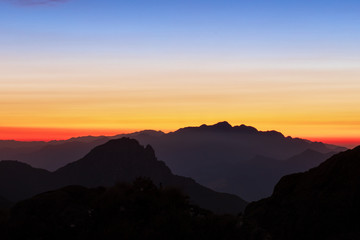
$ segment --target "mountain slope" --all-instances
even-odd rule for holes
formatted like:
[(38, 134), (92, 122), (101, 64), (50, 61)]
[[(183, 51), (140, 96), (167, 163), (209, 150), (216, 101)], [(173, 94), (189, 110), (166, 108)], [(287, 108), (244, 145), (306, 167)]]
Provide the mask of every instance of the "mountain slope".
[(308, 149), (303, 152), (292, 157), (286, 160), (284, 163), (285, 172), (288, 174), (293, 173), (306, 171), (312, 168), (316, 167), (329, 158), (335, 154), (335, 152), (321, 153), (314, 150)]
[(35, 193), (39, 193), (49, 189), (51, 186), (51, 173), (47, 171), (42, 169), (38, 169), (34, 168), (27, 164), (15, 161), (0, 161), (0, 195), (11, 201), (16, 201), (33, 196)]
[(149, 177), (155, 181), (162, 179), (171, 175), (170, 169), (162, 162), (157, 160), (153, 149), (149, 145), (144, 148), (136, 140), (127, 138), (120, 138), (122, 139), (111, 140), (104, 144), (96, 147), (92, 150), (83, 158), (67, 165), (54, 172), (54, 175), (58, 178), (66, 180), (68, 185), (73, 184), (77, 184), (92, 187), (99, 185), (110, 186), (114, 184), (114, 182), (124, 181), (128, 182), (134, 180), (134, 177), (143, 176)]
[(360, 220), (359, 216), (360, 212), (360, 146), (355, 149), (340, 153), (332, 157), (317, 167), (303, 173), (299, 173), (283, 177), (276, 186), (271, 197), (251, 204), (246, 209), (245, 214), (249, 228), (258, 233), (264, 235), (269, 234), (275, 239), (357, 239), (360, 234)]
[(162, 161), (158, 161), (151, 146), (142, 147), (136, 140), (127, 138), (120, 138), (122, 139), (111, 140), (105, 144), (97, 147), (83, 158), (60, 169), (54, 172), (55, 179), (60, 179), (61, 184), (72, 185), (76, 184), (90, 187), (94, 187), (99, 185), (110, 186), (117, 182), (127, 182), (132, 181), (139, 176), (151, 178), (154, 183), (158, 185), (178, 187), (191, 197), (192, 201), (201, 206), (212, 210), (216, 212), (240, 212), (246, 205), (245, 201), (231, 194), (219, 193), (204, 187), (189, 178), (173, 175), (168, 167)]
[[(152, 145), (157, 152), (157, 156), (161, 159), (177, 174), (193, 178), (201, 184), (217, 191), (233, 193), (238, 195), (249, 201), (261, 199), (270, 195), (276, 183), (283, 175), (305, 170), (310, 166), (314, 167), (327, 158), (331, 154), (338, 151), (345, 150), (345, 148), (338, 148), (321, 143), (313, 142), (297, 138), (285, 137), (280, 133), (275, 131), (259, 131), (253, 127), (243, 125), (239, 126), (232, 126), (225, 121), (211, 126), (205, 125), (198, 127), (189, 127), (157, 137), (145, 137), (139, 136), (135, 137), (140, 143)], [(312, 162), (301, 162), (308, 159), (306, 155), (301, 153), (309, 150), (319, 152), (317, 156), (311, 158)], [(263, 163), (270, 167), (264, 168), (254, 161), (259, 155), (271, 161)], [(296, 161), (286, 161), (298, 154)]]
[[(297, 138), (285, 137), (281, 133), (274, 131), (259, 131), (253, 127), (243, 125), (233, 126), (226, 122), (221, 122), (214, 125), (202, 125), (198, 127), (188, 127), (166, 134), (162, 132), (149, 130), (130, 134), (124, 134), (112, 137), (83, 137), (70, 139), (66, 141), (54, 141), (33, 152), (22, 154), (22, 148), (13, 151), (13, 155), (0, 152), (0, 156), (10, 156), (15, 159), (27, 162), (33, 166), (45, 168), (52, 171), (78, 159), (97, 145), (105, 143), (110, 138), (130, 137), (136, 139), (143, 145), (151, 145), (156, 151), (158, 158), (165, 162), (174, 173), (183, 176), (191, 177), (201, 184), (217, 191), (231, 193), (241, 196), (250, 201), (268, 197), (272, 191), (275, 184), (283, 175), (306, 170), (317, 165), (324, 160), (331, 154), (344, 150), (343, 148)], [(261, 166), (255, 161), (259, 156), (270, 161), (264, 162), (267, 168)], [(7, 147), (14, 147), (14, 142), (7, 142)], [(308, 154), (312, 151), (318, 154)], [(292, 160), (286, 161), (290, 158), (297, 158)]]
[(0, 212), (2, 209), (6, 209), (8, 208), (13, 204), (5, 198), (1, 196), (0, 197)]
[(0, 162), (0, 194), (13, 201), (17, 201), (41, 192), (69, 185), (80, 185), (88, 187), (105, 186), (111, 186), (118, 182), (130, 182), (139, 177), (149, 177), (159, 186), (173, 186), (178, 187), (190, 196), (191, 201), (205, 208), (221, 213), (236, 213), (240, 212), (245, 208), (246, 202), (234, 195), (215, 192), (198, 184), (193, 179), (173, 175), (164, 162), (158, 161), (153, 150), (150, 146), (144, 147), (139, 144), (135, 139), (123, 138), (110, 141), (95, 148), (83, 158), (64, 167), (53, 173), (43, 170), (33, 168), (26, 164), (10, 161), (4, 161)]

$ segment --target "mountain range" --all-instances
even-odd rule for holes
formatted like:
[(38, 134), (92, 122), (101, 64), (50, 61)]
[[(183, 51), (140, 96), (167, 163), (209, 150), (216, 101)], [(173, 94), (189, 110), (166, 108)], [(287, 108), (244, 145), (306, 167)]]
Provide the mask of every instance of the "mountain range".
[(130, 182), (139, 177), (149, 177), (157, 186), (170, 186), (177, 187), (190, 196), (190, 200), (194, 203), (218, 213), (237, 213), (243, 211), (247, 203), (237, 196), (225, 193), (218, 193), (195, 182), (193, 179), (174, 175), (164, 162), (158, 160), (155, 155), (154, 151), (150, 145), (144, 147), (139, 144), (137, 140), (126, 138), (111, 140), (104, 144), (96, 147), (82, 158), (61, 168), (54, 172), (50, 172), (46, 170), (34, 168), (27, 164), (15, 161), (0, 161), (0, 195), (13, 202), (16, 202), (31, 197), (36, 194), (70, 185), (79, 185), (87, 187), (112, 186), (119, 182)]
[(124, 134), (107, 137), (103, 136), (99, 137), (87, 136), (60, 141), (42, 142), (32, 142), (0, 141), (0, 159), (12, 159), (27, 163), (34, 167), (47, 169), (53, 171), (79, 159), (93, 148), (110, 140), (125, 137), (137, 139), (143, 145), (151, 145), (156, 151), (158, 158), (166, 163), (175, 174), (190, 177), (205, 186), (217, 191), (235, 194), (249, 201), (258, 200), (270, 195), (275, 185), (283, 175), (307, 170), (316, 166), (335, 153), (346, 150), (345, 148), (318, 142), (313, 142), (303, 139), (287, 137), (276, 131), (259, 131), (254, 127), (242, 125), (238, 126), (232, 126), (226, 122), (220, 122), (214, 125), (202, 125), (198, 127), (186, 127), (170, 133), (149, 130), (128, 134)]
[[(110, 220), (112, 226), (121, 220), (121, 226), (136, 226), (141, 221), (144, 209), (150, 210), (155, 206), (159, 211), (151, 213), (151, 222), (170, 217), (174, 219), (181, 217), (182, 223), (195, 220), (190, 227), (211, 223), (212, 227), (222, 226), (221, 237), (226, 231), (226, 226), (231, 226), (232, 233), (224, 239), (238, 239), (255, 240), (259, 239), (294, 240), (307, 239), (312, 240), (323, 239), (336, 240), (340, 239), (355, 240), (360, 234), (359, 226), (360, 202), (360, 147), (340, 152), (344, 148), (287, 137), (275, 131), (265, 132), (258, 131), (252, 127), (238, 126), (233, 127), (224, 122), (215, 125), (186, 128), (167, 134), (159, 132), (147, 131), (127, 135), (140, 140), (124, 137), (109, 140), (107, 137), (85, 137), (52, 143), (36, 142), (27, 143), (12, 141), (4, 141), (3, 149), (10, 149), (18, 144), (24, 149), (39, 148), (39, 152), (50, 148), (54, 152), (67, 146), (69, 150), (74, 142), (85, 147), (107, 141), (95, 147), (82, 157), (52, 172), (34, 167), (22, 162), (6, 160), (0, 161), (0, 230), (12, 231), (10, 236), (15, 236), (36, 217), (36, 232), (41, 233), (39, 229), (46, 224), (52, 227), (61, 227), (58, 231), (62, 234), (71, 234), (72, 223), (78, 214), (86, 222), (92, 213), (89, 207), (95, 204), (98, 211), (115, 199), (135, 207), (138, 215), (133, 222), (127, 220), (118, 204), (112, 204), (107, 213), (118, 211), (116, 221)], [(180, 171), (187, 171), (215, 188), (229, 189), (228, 193), (234, 191), (248, 192), (248, 196), (267, 197), (249, 204), (235, 195), (217, 192), (201, 185), (191, 178), (172, 174), (167, 162), (173, 163), (173, 167)], [(218, 213), (245, 213), (231, 218), (219, 218), (203, 211), (193, 216), (195, 208), (187, 204), (183, 194), (165, 190), (175, 186), (190, 197), (191, 203)], [(55, 204), (57, 211), (59, 206), (69, 206), (59, 212), (65, 225), (61, 222), (48, 222), (43, 216), (58, 219), (58, 215), (52, 215), (51, 204)], [(167, 161), (159, 161), (152, 146), (148, 145), (144, 146), (138, 142), (152, 142)], [(177, 212), (170, 203), (179, 200), (185, 204), (185, 208)], [(15, 205), (9, 214), (1, 209), (26, 198), (30, 198)], [(161, 201), (173, 212), (161, 214)], [(109, 187), (120, 182), (130, 183), (135, 180), (134, 185), (129, 189), (126, 184), (119, 184), (114, 188)], [(85, 224), (88, 237), (93, 222)], [(152, 189), (149, 194), (141, 193), (148, 185)], [(140, 229), (145, 236), (149, 230), (145, 225)], [(152, 181), (140, 180), (140, 184), (136, 189), (138, 176)], [(163, 222), (157, 222), (154, 227), (165, 226)], [(30, 233), (34, 233), (32, 227), (26, 227)], [(282, 153), (280, 148), (285, 146), (289, 146)], [(131, 237), (136, 236), (136, 231), (131, 231)], [(191, 235), (197, 229), (191, 229), (188, 233)], [(159, 228), (154, 234), (163, 233)], [(100, 217), (100, 224), (106, 220)]]
[[(9, 204), (8, 200), (17, 201), (41, 192), (66, 186), (57, 190), (46, 192), (16, 204), (9, 212), (0, 210), (0, 230), (10, 239), (24, 239), (24, 236), (45, 237), (57, 232), (51, 239), (82, 239), (86, 236), (98, 239), (105, 235), (109, 240), (123, 235), (135, 240), (139, 233), (143, 237), (163, 235), (172, 236), (176, 230), (166, 231), (165, 226), (171, 227), (176, 222), (182, 226), (181, 233), (198, 239), (207, 234), (207, 239), (285, 240), (290, 239), (298, 240), (303, 239), (356, 240), (360, 234), (359, 226), (360, 202), (360, 146), (334, 155), (316, 167), (309, 170), (284, 176), (276, 185), (270, 197), (248, 204), (243, 215), (225, 217), (217, 216), (188, 203), (184, 195), (176, 189), (172, 190), (173, 186), (181, 189), (190, 196), (192, 202), (221, 213), (234, 213), (244, 208), (245, 202), (237, 197), (229, 194), (221, 194), (201, 186), (191, 179), (174, 175), (164, 162), (158, 161), (151, 146), (142, 147), (135, 139), (123, 138), (110, 141), (93, 149), (81, 159), (65, 166), (54, 172), (33, 168), (27, 164), (14, 161), (0, 161), (0, 204)], [(270, 159), (261, 157), (251, 160), (265, 168)], [(317, 160), (317, 153), (309, 149), (304, 155), (315, 157), (308, 162)], [(304, 156), (298, 155), (290, 159), (295, 163)], [(115, 182), (129, 182), (118, 184), (114, 187), (95, 187), (114, 185)], [(92, 187), (90, 189), (74, 185)]]

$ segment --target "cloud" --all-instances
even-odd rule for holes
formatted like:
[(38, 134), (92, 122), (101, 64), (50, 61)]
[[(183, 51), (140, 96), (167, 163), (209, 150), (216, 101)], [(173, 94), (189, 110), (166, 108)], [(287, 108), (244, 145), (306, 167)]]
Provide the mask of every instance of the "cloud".
[(39, 5), (50, 5), (54, 4), (67, 2), (69, 0), (5, 0), (5, 1), (20, 5), (30, 6)]

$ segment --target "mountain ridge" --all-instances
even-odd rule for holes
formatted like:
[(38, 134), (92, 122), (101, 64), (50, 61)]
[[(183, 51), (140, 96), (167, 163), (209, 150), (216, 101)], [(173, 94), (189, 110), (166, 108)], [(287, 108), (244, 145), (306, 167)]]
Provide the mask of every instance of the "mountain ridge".
[(175, 175), (171, 171), (164, 162), (158, 160), (152, 147), (148, 145), (144, 147), (139, 144), (137, 140), (128, 138), (120, 138), (122, 139), (111, 140), (106, 143), (95, 148), (79, 160), (69, 164), (52, 173), (42, 169), (35, 169), (24, 163), (9, 161), (4, 161), (0, 162), (0, 195), (15, 201), (30, 197), (35, 194), (69, 185), (79, 185), (87, 187), (107, 186), (111, 186), (118, 182), (130, 182), (139, 177), (148, 177), (152, 179), (156, 185), (173, 186), (178, 187), (188, 194), (193, 202), (207, 209), (220, 213), (237, 213), (243, 211), (247, 203), (237, 196), (230, 194), (216, 192), (197, 183), (192, 179)]
[(267, 235), (279, 240), (292, 239), (358, 239), (360, 232), (358, 227), (360, 223), (359, 217), (360, 211), (360, 145), (352, 150), (336, 154), (318, 166), (302, 173), (293, 174), (282, 177), (275, 187), (272, 195), (268, 198), (249, 204), (245, 211), (245, 216), (248, 226), (252, 231), (264, 236)]
[[(266, 197), (272, 192), (274, 186), (268, 183), (274, 184), (285, 174), (289, 174), (293, 172), (306, 170), (317, 165), (327, 158), (330, 153), (347, 150), (343, 148), (297, 138), (286, 137), (281, 133), (273, 130), (269, 131), (259, 131), (253, 127), (244, 125), (234, 126), (225, 121), (212, 125), (203, 125), (196, 127), (185, 127), (169, 133), (164, 133), (160, 131), (147, 130), (128, 134), (123, 134), (112, 137), (93, 137), (89, 136), (72, 139), (68, 141), (54, 142), (32, 152), (27, 150), (22, 153), (22, 147), (11, 153), (4, 151), (0, 151), (0, 159), (5, 159), (1, 156), (26, 162), (35, 167), (45, 168), (52, 171), (81, 158), (93, 148), (104, 143), (113, 138), (130, 137), (136, 139), (143, 145), (151, 145), (156, 151), (158, 158), (165, 162), (174, 174), (193, 178), (198, 182), (214, 190), (238, 195), (250, 201)], [(277, 170), (277, 175), (271, 174), (261, 174), (257, 165), (247, 163), (259, 155), (272, 159), (283, 161), (281, 168), (287, 171)], [(309, 149), (321, 153), (308, 159), (305, 154), (301, 159), (302, 153)], [(237, 182), (232, 179), (242, 179), (241, 176), (250, 176), (244, 179), (247, 185), (238, 186)], [(300, 154), (297, 161), (292, 162), (286, 161)], [(255, 194), (252, 188), (258, 188), (262, 194)]]

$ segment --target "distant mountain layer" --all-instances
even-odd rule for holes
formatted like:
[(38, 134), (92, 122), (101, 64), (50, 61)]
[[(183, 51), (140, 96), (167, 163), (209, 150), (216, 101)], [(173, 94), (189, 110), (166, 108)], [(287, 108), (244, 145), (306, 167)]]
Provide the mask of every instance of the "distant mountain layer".
[(188, 194), (193, 202), (207, 209), (221, 213), (235, 213), (240, 212), (244, 209), (246, 202), (234, 195), (216, 192), (200, 185), (193, 180), (189, 178), (173, 175), (168, 167), (162, 161), (158, 161), (153, 150), (149, 145), (144, 148), (136, 140), (127, 138), (120, 138), (122, 139), (112, 140), (91, 150), (86, 156), (79, 160), (67, 165), (52, 173), (45, 170), (33, 168), (26, 164), (13, 161), (4, 161), (0, 162), (0, 194), (12, 201), (16, 201), (30, 197), (38, 193), (69, 185), (81, 185), (86, 187), (111, 186), (118, 182), (131, 182), (137, 177), (149, 177), (159, 186), (173, 186), (178, 187)]
[(34, 167), (41, 168), (53, 171), (69, 163), (77, 160), (81, 158), (93, 148), (98, 145), (103, 144), (111, 139), (107, 137), (81, 137), (77, 139), (71, 139), (63, 141), (39, 142), (28, 142), (6, 141), (0, 141), (0, 159), (5, 160), (16, 160), (27, 163)]
[(251, 204), (246, 208), (245, 215), (249, 239), (262, 239), (261, 237), (272, 239), (284, 240), (291, 239), (315, 239), (359, 239), (360, 233), (360, 186), (360, 146), (355, 149), (340, 153), (332, 157), (317, 167), (303, 173), (299, 173), (283, 177), (276, 186), (272, 195), (268, 198)]
[(221, 122), (211, 126), (205, 125), (197, 127), (188, 127), (166, 134), (162, 132), (149, 130), (130, 134), (126, 134), (109, 137), (86, 137), (74, 138), (64, 141), (29, 143), (29, 147), (21, 141), (17, 148), (17, 142), (12, 141), (0, 142), (0, 159), (13, 159), (25, 162), (35, 167), (44, 168), (52, 171), (80, 158), (96, 146), (104, 143), (111, 139), (129, 137), (136, 139), (143, 145), (150, 144), (156, 150), (158, 158), (166, 163), (175, 174), (191, 177), (201, 184), (217, 191), (233, 193), (243, 197), (247, 200), (257, 200), (270, 195), (275, 184), (283, 175), (306, 170), (317, 165), (334, 153), (347, 150), (344, 148), (297, 138), (285, 137), (281, 133), (274, 131), (259, 131), (253, 127), (243, 125), (233, 126), (226, 122)]
[(306, 171), (313, 167), (315, 167), (333, 155), (333, 152), (325, 154), (317, 152), (313, 150), (307, 150), (284, 161), (261, 156), (257, 156), (246, 162), (234, 165), (232, 169), (229, 166), (223, 170), (223, 177), (218, 179), (223, 179), (223, 184), (226, 180), (226, 185), (219, 187), (214, 187), (214, 189), (221, 189), (225, 192), (243, 194), (246, 200), (258, 200), (271, 195), (275, 185), (280, 180), (282, 176), (293, 173)]
[[(158, 157), (166, 163), (174, 173), (193, 178), (201, 184), (217, 191), (233, 193), (238, 195), (249, 201), (258, 200), (270, 195), (276, 183), (283, 175), (306, 170), (316, 166), (336, 152), (346, 150), (345, 148), (338, 147), (291, 137), (284, 137), (281, 133), (274, 131), (261, 132), (252, 127), (242, 125), (233, 127), (225, 121), (211, 126), (203, 125), (199, 127), (192, 127), (184, 128), (172, 133), (154, 136), (149, 133), (140, 134), (133, 136), (143, 144), (151, 144), (157, 152)], [(257, 159), (265, 160), (260, 165)]]

